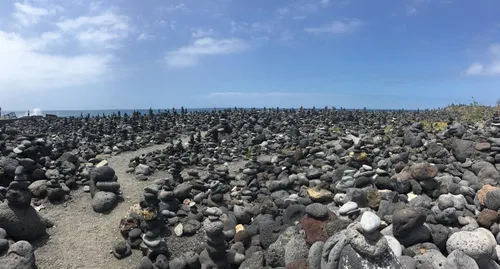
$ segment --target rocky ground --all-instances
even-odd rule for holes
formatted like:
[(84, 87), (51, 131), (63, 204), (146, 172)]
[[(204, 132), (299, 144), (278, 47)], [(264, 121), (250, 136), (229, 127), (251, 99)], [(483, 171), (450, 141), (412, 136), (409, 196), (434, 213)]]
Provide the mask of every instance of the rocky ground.
[(174, 112), (159, 114), (67, 119), (33, 119), (31, 123), (20, 121), (3, 127), (0, 134), (0, 254), (0, 268), (186, 268), (447, 268), (499, 268), (500, 232), (499, 224), (500, 194), (500, 115), (484, 114), (482, 120), (467, 122), (448, 110), (416, 111), (275, 110), (239, 110), (185, 114)]

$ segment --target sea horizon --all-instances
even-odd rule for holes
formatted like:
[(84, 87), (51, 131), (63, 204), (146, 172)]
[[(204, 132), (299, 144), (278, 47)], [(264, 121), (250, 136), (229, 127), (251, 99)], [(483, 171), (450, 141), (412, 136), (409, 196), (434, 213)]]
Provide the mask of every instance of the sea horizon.
[[(119, 112), (123, 115), (126, 114), (130, 115), (134, 112), (140, 112), (141, 114), (145, 114), (149, 113), (150, 108), (144, 109), (86, 109), (78, 110), (80, 109), (64, 110), (43, 110), (39, 108), (29, 109), (29, 116), (44, 116), (48, 114), (57, 116), (58, 117), (78, 117), (82, 115), (85, 116), (89, 115), (92, 117), (105, 115), (106, 116), (116, 114)], [(234, 107), (216, 107), (214, 108), (184, 108), (189, 112), (196, 112), (218, 110), (234, 109)], [(23, 111), (19, 110), (1, 110), (1, 116), (14, 112), (17, 117), (21, 117), (28, 116), (28, 110)], [(152, 108), (154, 114), (166, 111), (172, 111), (172, 108)], [(369, 111), (398, 111), (403, 109), (367, 109)], [(266, 108), (241, 107), (241, 109), (253, 109), (262, 110)], [(342, 108), (348, 110), (362, 110), (365, 108)], [(280, 107), (280, 109), (299, 109), (301, 108), (292, 108)], [(406, 111), (415, 111), (418, 109), (404, 109)], [(174, 108), (180, 113), (181, 108)], [(302, 107), (305, 109), (312, 109), (312, 107)], [(324, 107), (316, 107), (316, 109), (324, 109)], [(275, 109), (275, 107), (270, 107), (266, 109)], [(336, 109), (340, 109), (342, 107), (335, 107)], [(236, 108), (240, 110), (240, 107)], [(330, 110), (333, 107), (329, 107)], [(427, 110), (426, 108), (421, 110)]]

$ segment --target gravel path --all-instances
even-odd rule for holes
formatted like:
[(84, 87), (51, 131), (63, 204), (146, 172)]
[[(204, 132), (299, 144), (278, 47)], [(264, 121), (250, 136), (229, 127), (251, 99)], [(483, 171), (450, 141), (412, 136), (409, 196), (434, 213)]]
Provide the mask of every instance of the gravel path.
[(123, 218), (131, 205), (138, 202), (145, 186), (161, 175), (152, 176), (149, 180), (144, 182), (136, 180), (133, 174), (126, 174), (125, 171), (131, 158), (140, 154), (166, 147), (163, 145), (154, 145), (137, 151), (124, 153), (113, 157), (108, 160), (110, 166), (115, 169), (122, 190), (124, 194), (124, 199), (110, 214), (101, 214), (94, 212), (91, 206), (90, 193), (85, 193), (80, 189), (71, 193), (72, 199), (63, 205), (54, 205), (46, 204), (44, 209), (39, 213), (53, 221), (55, 226), (48, 230), (49, 237), (43, 241), (35, 243), (36, 249), (35, 253), (39, 269), (50, 269), (54, 268), (63, 269), (69, 268), (108, 269), (121, 269), (136, 268), (138, 262), (142, 255), (139, 251), (133, 251), (132, 255), (122, 260), (117, 260), (110, 252), (115, 241), (122, 239), (118, 230), (119, 220)]

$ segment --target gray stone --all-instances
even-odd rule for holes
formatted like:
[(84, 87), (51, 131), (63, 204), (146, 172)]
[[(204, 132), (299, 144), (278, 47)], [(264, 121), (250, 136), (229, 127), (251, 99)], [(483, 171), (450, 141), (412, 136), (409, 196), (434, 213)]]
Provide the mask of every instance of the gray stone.
[(338, 268), (341, 253), (343, 249), (348, 243), (346, 238), (346, 234), (345, 230), (337, 233), (328, 238), (325, 243), (323, 249), (322, 257), (321, 262), (321, 268)]
[(420, 211), (409, 208), (402, 208), (404, 209), (395, 210), (393, 214), (393, 233), (395, 237), (402, 236), (407, 234), (422, 226), (426, 219), (426, 217), (424, 213)]
[(155, 269), (153, 263), (148, 257), (144, 256), (145, 257), (142, 257), (137, 268), (138, 269)]
[(452, 147), (453, 153), (456, 159), (460, 162), (465, 162), (467, 158), (469, 158), (473, 155), (475, 151), (474, 146), (474, 142), (468, 140), (454, 139), (452, 143)]
[(428, 249), (419, 254), (415, 256), (414, 255), (414, 259), (417, 261), (417, 264), (428, 264), (432, 266), (432, 268), (437, 269), (443, 269), (446, 267), (443, 267), (445, 262), (446, 258), (440, 251), (433, 249)]
[(239, 224), (247, 224), (251, 222), (251, 214), (248, 213), (245, 207), (237, 205), (234, 205), (233, 210), (235, 216)]
[(245, 261), (241, 264), (239, 268), (242, 269), (258, 269), (263, 268), (264, 262), (264, 253), (261, 251), (257, 251), (248, 257), (246, 257)]
[(428, 242), (431, 240), (431, 234), (430, 230), (427, 226), (423, 225), (415, 229), (409, 233), (408, 234), (395, 236), (395, 237), (401, 244), (402, 245), (406, 247), (419, 243)]
[(41, 219), (37, 212), (34, 208), (30, 206), (26, 208), (19, 208), (13, 207), (4, 202), (5, 203), (0, 203), (0, 228), (3, 228), (9, 236), (16, 240), (34, 240), (39, 238), (45, 235), (46, 225)]
[(102, 213), (108, 211), (112, 209), (116, 206), (117, 202), (117, 195), (111, 192), (107, 192), (99, 191), (94, 196), (92, 200), (92, 206), (95, 212)]
[[(349, 245), (348, 245), (342, 250), (341, 254), (338, 268), (347, 269), (403, 269), (397, 258), (389, 251), (385, 251), (378, 256), (372, 259), (368, 259), (364, 257), (357, 252)], [(334, 266), (329, 268), (335, 268)]]
[(312, 269), (321, 269), (321, 261), (323, 250), (325, 243), (321, 241), (317, 241), (310, 247), (308, 255), (308, 260), (309, 268)]
[(47, 180), (37, 180), (30, 184), (28, 188), (34, 197), (41, 198), (45, 197), (45, 196), (47, 193)]
[(309, 248), (303, 236), (298, 234), (292, 236), (287, 244), (286, 243), (285, 250), (285, 254), (284, 258), (285, 262), (285, 266), (287, 266), (295, 262), (299, 261), (303, 261), (307, 260), (309, 252)]
[(120, 188), (120, 184), (118, 182), (112, 181), (107, 182), (103, 181), (102, 181), (100, 182), (95, 183), (97, 189), (101, 191), (118, 193), (116, 192), (118, 192)]
[(144, 164), (139, 164), (135, 169), (135, 174), (138, 175), (142, 175), (147, 176), (151, 174), (151, 170), (149, 166)]
[(264, 221), (259, 224), (259, 236), (262, 247), (265, 249), (269, 248), (271, 244), (272, 244), (280, 237), (281, 225), (276, 221)]
[(32, 269), (36, 268), (34, 250), (32, 246), (29, 242), (25, 241), (18, 241), (11, 245), (8, 251), (6, 256), (0, 258), (0, 268), (11, 269)]
[(496, 169), (494, 165), (488, 162), (484, 161), (481, 161), (474, 163), (471, 168), (472, 170), (477, 176), (480, 182), (484, 184), (489, 184), (494, 186), (497, 185), (500, 179), (500, 172)]
[[(453, 207), (458, 210), (463, 210), (467, 202), (465, 198), (462, 194), (455, 195), (451, 194), (443, 194), (439, 196), (438, 200), (438, 204), (444, 204), (449, 205), (449, 204)], [(450, 206), (448, 206), (444, 207), (440, 206), (440, 209), (444, 210), (446, 208), (450, 207)]]
[(177, 198), (181, 201), (190, 196), (190, 194), (192, 187), (189, 183), (186, 182), (179, 185), (174, 189), (174, 193), (176, 197)]
[(131, 249), (130, 245), (128, 245), (126, 241), (122, 240), (120, 240), (114, 244), (113, 251), (112, 251), (114, 256), (118, 259), (121, 259), (131, 254)]
[(184, 269), (186, 266), (186, 262), (184, 258), (182, 257), (178, 257), (169, 261), (169, 268), (172, 269)]
[(3, 168), (3, 172), (6, 173), (4, 174), (11, 178), (14, 178), (16, 169), (19, 165), (19, 163), (16, 159), (5, 157), (0, 157), (0, 167)]
[(309, 205), (305, 208), (305, 212), (310, 216), (317, 219), (324, 219), (328, 217), (328, 209), (325, 205), (318, 203), (314, 203)]
[(226, 255), (227, 260), (229, 264), (238, 265), (240, 265), (245, 259), (245, 255), (237, 252), (232, 251), (228, 251)]
[(475, 260), (468, 256), (460, 250), (456, 250), (449, 254), (444, 263), (443, 268), (450, 269), (480, 269), (475, 261)]
[[(273, 267), (285, 266), (285, 250), (286, 246), (291, 239), (296, 233), (295, 228), (293, 227), (289, 227), (271, 244), (268, 246), (265, 258), (267, 264)], [(262, 236), (261, 239), (262, 241)]]
[(398, 257), (398, 259), (400, 263), (404, 269), (417, 269), (417, 263), (415, 259), (409, 256), (400, 256), (402, 257)]
[(490, 190), (489, 190), (484, 197), (484, 203), (487, 208), (495, 211), (500, 209), (500, 188), (494, 188)]
[(356, 252), (367, 258), (376, 257), (380, 255), (388, 249), (388, 245), (387, 241), (380, 232), (375, 232), (368, 237), (359, 232), (357, 228), (360, 223), (354, 223), (350, 224), (346, 230), (346, 240)]
[(340, 207), (339, 210), (339, 214), (344, 215), (348, 214), (348, 213), (353, 211), (357, 209), (358, 207), (357, 203), (350, 201)]
[(461, 251), (472, 258), (480, 265), (486, 261), (489, 261), (493, 255), (495, 250), (496, 244), (495, 238), (491, 232), (483, 228), (479, 228), (473, 231), (460, 231), (452, 234), (449, 238), (447, 242), (446, 247), (448, 253), (452, 253), (453, 251), (457, 250)]
[(283, 213), (283, 224), (286, 225), (294, 225), (295, 222), (301, 220), (305, 213), (305, 206), (300, 204), (292, 204), (285, 209)]

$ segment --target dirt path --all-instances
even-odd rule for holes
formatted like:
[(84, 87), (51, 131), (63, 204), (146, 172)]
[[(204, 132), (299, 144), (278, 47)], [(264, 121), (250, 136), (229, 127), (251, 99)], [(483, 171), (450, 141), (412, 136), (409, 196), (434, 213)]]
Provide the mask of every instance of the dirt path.
[(108, 160), (110, 166), (114, 168), (118, 177), (118, 181), (124, 194), (124, 200), (110, 213), (106, 215), (94, 212), (92, 208), (90, 194), (79, 190), (72, 192), (72, 199), (64, 205), (48, 205), (39, 213), (54, 222), (55, 227), (48, 229), (49, 238), (44, 242), (35, 243), (35, 247), (39, 246), (35, 252), (37, 263), (39, 269), (77, 269), (130, 269), (136, 268), (138, 262), (142, 255), (139, 251), (133, 251), (132, 255), (122, 260), (117, 260), (110, 252), (115, 241), (122, 239), (118, 229), (119, 220), (123, 218), (131, 205), (138, 202), (145, 186), (151, 183), (155, 176), (144, 182), (135, 180), (134, 175), (125, 173), (129, 160), (135, 156), (157, 149), (163, 149), (165, 145), (154, 145), (137, 151), (123, 153)]

